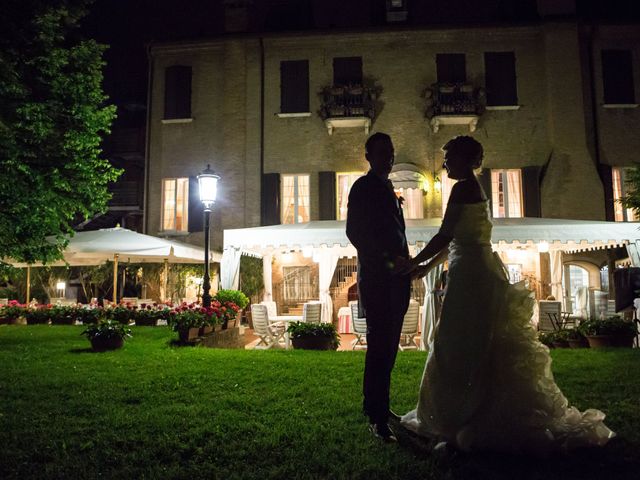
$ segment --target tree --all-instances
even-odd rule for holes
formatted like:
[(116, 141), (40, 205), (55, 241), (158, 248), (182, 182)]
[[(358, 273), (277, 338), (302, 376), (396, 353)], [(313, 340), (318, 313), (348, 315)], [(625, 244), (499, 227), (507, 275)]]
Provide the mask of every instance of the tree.
[(0, 259), (8, 257), (31, 263), (38, 261), (46, 262), (61, 258), (67, 235), (73, 235), (73, 219), (86, 219), (106, 210), (110, 195), (107, 189), (108, 183), (116, 180), (121, 172), (100, 156), (101, 135), (107, 134), (115, 115), (115, 108), (105, 104), (107, 98), (102, 89), (102, 55), (106, 47), (93, 41), (79, 38), (78, 28), (81, 17), (86, 16), (89, 0), (8, 0), (3, 3), (3, 14), (0, 18), (0, 100)]
[(628, 169), (625, 176), (626, 192), (620, 200), (623, 207), (632, 209), (637, 216), (640, 216), (640, 163), (635, 163), (634, 167)]

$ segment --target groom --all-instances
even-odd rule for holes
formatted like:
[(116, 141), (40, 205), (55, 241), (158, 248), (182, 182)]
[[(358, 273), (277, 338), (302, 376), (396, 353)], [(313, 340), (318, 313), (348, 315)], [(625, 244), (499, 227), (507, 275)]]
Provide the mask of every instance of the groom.
[(367, 347), (363, 387), (364, 399), (363, 408), (370, 421), (370, 430), (377, 437), (387, 442), (395, 442), (396, 438), (388, 425), (390, 379), (398, 349), (403, 317), (408, 307), (410, 295), (410, 276), (394, 274), (396, 270), (405, 265), (409, 256), (405, 232), (405, 225), (400, 202), (388, 177), (394, 163), (394, 148), (389, 134), (375, 133), (365, 143), (365, 155), (370, 165), (369, 172), (355, 182), (349, 194), (346, 232), (349, 239), (356, 248), (358, 255), (358, 284), (360, 316), (367, 319)]

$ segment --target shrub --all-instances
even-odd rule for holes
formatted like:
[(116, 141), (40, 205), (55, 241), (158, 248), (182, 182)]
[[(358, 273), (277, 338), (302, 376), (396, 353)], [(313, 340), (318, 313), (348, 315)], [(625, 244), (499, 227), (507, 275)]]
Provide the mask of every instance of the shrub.
[(223, 305), (227, 303), (232, 303), (236, 305), (241, 310), (245, 308), (249, 303), (249, 299), (243, 292), (236, 290), (223, 289), (218, 291), (212, 299), (216, 301)]
[(340, 337), (334, 325), (330, 323), (317, 323), (295, 322), (291, 322), (286, 330), (292, 338), (315, 337), (319, 337), (331, 339), (333, 346), (337, 348), (340, 342)]
[(52, 310), (49, 305), (39, 305), (34, 308), (30, 308), (26, 309), (25, 314), (26, 319), (28, 324), (45, 324), (49, 322), (51, 316)]
[(636, 326), (633, 322), (625, 321), (618, 315), (609, 317), (606, 319), (595, 319), (583, 321), (578, 328), (581, 333), (587, 336), (610, 335), (617, 335), (632, 336), (637, 334)]
[(7, 322), (18, 319), (20, 317), (25, 316), (26, 312), (26, 306), (19, 303), (15, 300), (10, 300), (7, 305), (0, 307), (0, 320)]

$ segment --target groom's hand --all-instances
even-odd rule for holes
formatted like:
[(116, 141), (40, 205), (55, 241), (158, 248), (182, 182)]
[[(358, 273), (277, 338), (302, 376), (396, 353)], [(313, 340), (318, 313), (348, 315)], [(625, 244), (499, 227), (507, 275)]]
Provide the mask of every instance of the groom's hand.
[(406, 275), (412, 272), (416, 267), (412, 260), (404, 257), (399, 256), (394, 259), (394, 266), (391, 271), (392, 275)]

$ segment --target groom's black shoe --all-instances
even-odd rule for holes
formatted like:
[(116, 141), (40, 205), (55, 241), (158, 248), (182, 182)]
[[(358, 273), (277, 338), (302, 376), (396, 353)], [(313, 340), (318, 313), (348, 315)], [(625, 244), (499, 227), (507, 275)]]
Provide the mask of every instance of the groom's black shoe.
[(396, 443), (397, 439), (395, 435), (389, 426), (385, 423), (375, 424), (377, 423), (373, 423), (369, 425), (370, 432), (377, 438), (381, 440), (386, 443)]

